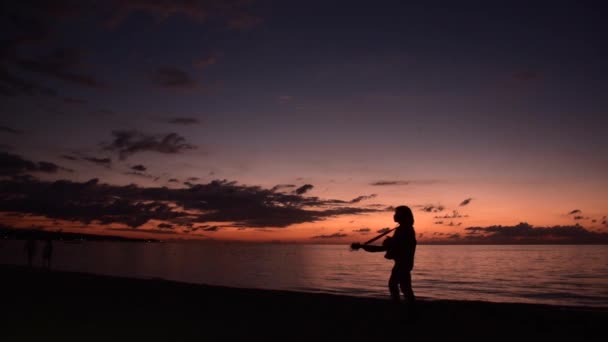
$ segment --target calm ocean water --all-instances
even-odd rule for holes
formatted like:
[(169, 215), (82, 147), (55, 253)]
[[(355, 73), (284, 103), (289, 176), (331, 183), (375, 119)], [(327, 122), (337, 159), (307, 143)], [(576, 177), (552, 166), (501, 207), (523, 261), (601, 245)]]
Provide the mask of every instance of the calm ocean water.
[[(393, 263), (385, 259), (382, 253), (351, 252), (346, 245), (297, 245), (218, 243), (157, 243), (93, 242), (75, 243), (56, 242), (54, 246), (53, 269), (143, 278), (161, 278), (186, 282), (239, 287), (289, 290), (384, 298), (388, 298), (387, 281)], [(543, 246), (440, 246), (418, 245), (413, 276), (413, 287), (418, 297), (429, 299), (477, 300), (497, 302), (519, 302), (577, 306), (608, 307), (608, 246), (551, 245)], [(5, 241), (0, 241), (0, 264), (26, 264), (22, 241)], [(41, 264), (42, 242), (38, 243), (37, 265)]]

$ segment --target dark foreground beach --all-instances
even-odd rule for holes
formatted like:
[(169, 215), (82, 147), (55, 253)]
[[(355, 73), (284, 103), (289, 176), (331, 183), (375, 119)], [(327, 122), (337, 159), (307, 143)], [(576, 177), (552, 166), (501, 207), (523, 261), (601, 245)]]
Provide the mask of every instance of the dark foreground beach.
[(418, 315), (408, 316), (402, 309), (384, 300), (278, 291), (243, 289), (187, 284), (161, 280), (143, 280), (44, 270), (2, 265), (0, 269), (2, 287), (1, 324), (0, 336), (2, 341), (173, 341), (192, 340), (205, 341), (228, 340), (308, 340), (373, 341), (396, 337), (401, 341), (450, 339), (467, 340), (524, 340), (531, 339), (580, 341), (589, 340), (604, 340), (605, 327), (608, 323), (608, 310), (521, 304), (505, 304), (459, 301), (420, 301)]

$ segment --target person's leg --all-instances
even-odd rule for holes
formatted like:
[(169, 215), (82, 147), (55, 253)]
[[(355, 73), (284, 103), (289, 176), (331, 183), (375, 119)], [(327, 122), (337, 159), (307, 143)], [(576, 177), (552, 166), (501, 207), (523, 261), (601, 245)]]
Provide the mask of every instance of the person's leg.
[(410, 271), (403, 271), (400, 275), (400, 281), (399, 283), (402, 294), (403, 293), (405, 300), (408, 304), (413, 304), (415, 301), (415, 297), (412, 286), (411, 281), (411, 275)]
[(392, 270), (388, 285), (392, 300), (396, 302), (400, 302), (399, 283), (399, 271), (398, 266), (396, 263)]

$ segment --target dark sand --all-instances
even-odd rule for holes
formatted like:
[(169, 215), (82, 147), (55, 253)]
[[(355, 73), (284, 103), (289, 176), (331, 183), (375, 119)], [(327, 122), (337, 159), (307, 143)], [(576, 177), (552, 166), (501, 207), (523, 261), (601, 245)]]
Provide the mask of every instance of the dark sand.
[(457, 301), (420, 301), (418, 318), (406, 317), (405, 312), (386, 300), (291, 292), (229, 288), (189, 284), (160, 280), (142, 280), (63, 272), (49, 272), (38, 269), (1, 265), (1, 294), (0, 341), (151, 341), (282, 340), (305, 340), (374, 341), (396, 337), (400, 341), (423, 340), (533, 340), (605, 341), (608, 322), (608, 310), (559, 307), (554, 306)]

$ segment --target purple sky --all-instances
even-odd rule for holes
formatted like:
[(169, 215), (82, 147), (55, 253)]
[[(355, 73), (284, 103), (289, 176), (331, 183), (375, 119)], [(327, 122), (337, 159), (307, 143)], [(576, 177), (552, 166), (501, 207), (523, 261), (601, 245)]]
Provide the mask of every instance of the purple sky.
[[(298, 239), (347, 233), (355, 237), (362, 229), (392, 226), (390, 207), (402, 204), (421, 209), (428, 205), (443, 206), (442, 214), (458, 210), (467, 216), (439, 224), (434, 214), (419, 209), (417, 231), (467, 235), (464, 226), (514, 225), (522, 221), (544, 226), (581, 224), (590, 231), (605, 232), (607, 176), (608, 75), (605, 10), (585, 1), (511, 2), (509, 6), (477, 2), (439, 2), (434, 5), (395, 1), (358, 2), (354, 1), (23, 1), (2, 5), (0, 31), (0, 151), (3, 155), (3, 200), (12, 206), (12, 195), (33, 196), (22, 188), (9, 188), (16, 176), (33, 175), (41, 181), (68, 180), (81, 183), (95, 178), (114, 187), (133, 183), (142, 188), (184, 189), (218, 180), (269, 190), (283, 184), (277, 192), (325, 201), (323, 210), (335, 210), (277, 228), (271, 212), (264, 220), (243, 220), (231, 216), (199, 224), (223, 229), (208, 230), (220, 238)], [(173, 219), (152, 216), (153, 222), (193, 232)], [(48, 211), (15, 206), (15, 212), (48, 215)], [(366, 199), (333, 207), (326, 200), (349, 202), (362, 195)], [(59, 217), (79, 227), (83, 218)], [(293, 192), (308, 183), (313, 186), (300, 194)], [(300, 209), (320, 209), (307, 201)], [(250, 229), (251, 222), (267, 223)], [(58, 166), (52, 170), (40, 160)], [(567, 214), (580, 209), (581, 215)]]

